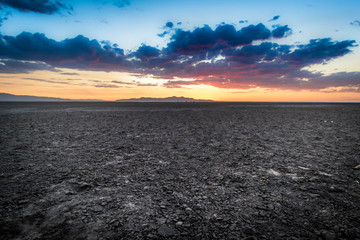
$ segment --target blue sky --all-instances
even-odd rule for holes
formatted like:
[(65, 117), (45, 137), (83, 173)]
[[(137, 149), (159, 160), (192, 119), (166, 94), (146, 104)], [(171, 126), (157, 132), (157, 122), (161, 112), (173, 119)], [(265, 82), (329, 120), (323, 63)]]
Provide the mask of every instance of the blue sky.
[[(51, 71), (61, 71), (74, 70), (128, 73), (141, 79), (151, 76), (157, 87), (172, 88), (182, 88), (196, 85), (235, 89), (249, 89), (254, 88), (288, 90), (298, 90), (356, 92), (360, 92), (360, 63), (355, 59), (360, 59), (359, 43), (360, 39), (360, 1), (356, 0), (341, 1), (337, 0), (291, 0), (222, 1), (158, 0), (151, 1), (131, 0), (81, 0), (75, 1), (29, 0), (0, 0), (1, 12), (1, 20), (0, 32), (6, 44), (0, 45), (0, 57), (3, 61), (0, 70), (3, 74), (30, 73), (36, 69), (22, 71), (20, 66), (37, 65), (38, 70)], [(224, 42), (224, 36), (220, 36), (221, 25), (227, 27), (227, 31), (249, 32), (240, 36), (245, 38), (252, 37), (251, 41), (240, 40)], [(83, 49), (95, 49), (97, 57), (93, 58), (84, 52), (74, 55), (67, 51), (74, 51), (74, 43), (89, 44)], [(248, 31), (266, 34), (258, 37)], [(274, 63), (282, 64), (281, 68), (275, 69)], [(40, 37), (45, 45), (38, 47)], [(27, 43), (24, 39), (31, 39), (32, 45)], [(283, 32), (277, 37), (275, 30)], [(246, 29), (250, 26), (256, 26), (253, 30)], [(171, 27), (166, 27), (166, 23), (171, 23)], [(160, 83), (157, 79), (163, 79)]]
[[(81, 34), (90, 38), (101, 40), (109, 40), (120, 45), (126, 49), (134, 49), (142, 43), (151, 44), (155, 46), (164, 42), (157, 34), (161, 33), (166, 22), (170, 21), (174, 23), (182, 22), (181, 26), (186, 29), (191, 29), (207, 24), (213, 28), (223, 22), (239, 26), (244, 25), (238, 22), (242, 20), (247, 20), (249, 24), (265, 23), (269, 26), (273, 24), (288, 24), (294, 31), (294, 37), (298, 41), (306, 41), (311, 38), (318, 38), (331, 37), (336, 40), (343, 40), (351, 37), (355, 40), (360, 41), (360, 30), (349, 23), (359, 19), (360, 1), (354, 0), (341, 1), (337, 0), (317, 1), (312, 0), (272, 1), (265, 0), (249, 1), (238, 1), (199, 0), (195, 1), (185, 0), (155, 0), (151, 1), (137, 0), (126, 1), (108, 0), (79, 0), (77, 1), (61, 1), (74, 9), (68, 14), (66, 10), (62, 10), (57, 14), (41, 14), (17, 11), (10, 8), (6, 8), (11, 14), (0, 29), (3, 34), (16, 35), (24, 31), (45, 33), (49, 37), (60, 41), (66, 38), (71, 38)], [(267, 22), (276, 15), (280, 16), (278, 21)], [(125, 3), (118, 7), (120, 1)]]

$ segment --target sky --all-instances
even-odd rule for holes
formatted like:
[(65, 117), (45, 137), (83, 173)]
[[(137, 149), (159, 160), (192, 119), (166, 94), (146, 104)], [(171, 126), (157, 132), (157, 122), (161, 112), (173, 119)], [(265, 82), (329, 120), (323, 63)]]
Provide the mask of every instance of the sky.
[(251, 0), (196, 0), (86, 0), (0, 0), (0, 92), (13, 94), (80, 99), (99, 99), (108, 101), (131, 98), (180, 96), (221, 101), (241, 101), (360, 102), (360, 0)]

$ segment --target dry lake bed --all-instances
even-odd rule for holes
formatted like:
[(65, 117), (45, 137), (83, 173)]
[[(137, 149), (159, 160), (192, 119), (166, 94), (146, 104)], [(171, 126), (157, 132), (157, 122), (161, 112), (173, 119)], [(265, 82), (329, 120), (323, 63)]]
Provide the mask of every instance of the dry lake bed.
[(0, 103), (0, 239), (222, 239), (360, 239), (360, 104), (292, 103)]

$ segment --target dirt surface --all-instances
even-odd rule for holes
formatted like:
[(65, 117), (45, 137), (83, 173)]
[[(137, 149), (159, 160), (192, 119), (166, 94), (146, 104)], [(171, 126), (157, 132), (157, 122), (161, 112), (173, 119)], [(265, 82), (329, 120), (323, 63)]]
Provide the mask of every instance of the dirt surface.
[(0, 103), (0, 239), (326, 239), (360, 239), (360, 169), (355, 168), (360, 164), (360, 104), (271, 104), (217, 103)]

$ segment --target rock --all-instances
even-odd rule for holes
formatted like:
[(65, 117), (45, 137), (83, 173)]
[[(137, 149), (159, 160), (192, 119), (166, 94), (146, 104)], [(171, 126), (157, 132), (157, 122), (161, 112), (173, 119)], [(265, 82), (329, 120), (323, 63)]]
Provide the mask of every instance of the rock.
[(173, 229), (165, 225), (162, 225), (158, 230), (158, 234), (163, 237), (169, 237), (175, 235), (176, 235), (176, 231)]
[(325, 240), (334, 240), (336, 239), (336, 235), (334, 233), (327, 231), (323, 231), (321, 234), (322, 238)]
[(166, 218), (158, 218), (157, 221), (158, 224), (161, 225), (165, 224), (166, 222)]
[(360, 170), (360, 164), (356, 166), (353, 168), (356, 170)]
[(346, 191), (342, 188), (335, 186), (330, 186), (329, 191), (332, 192), (344, 192)]
[(256, 232), (251, 228), (249, 227), (245, 227), (243, 230), (244, 234), (248, 235), (252, 235)]
[(23, 199), (25, 200), (20, 200), (18, 203), (21, 205), (29, 203), (31, 201), (28, 199)]
[(110, 221), (109, 224), (115, 227), (116, 227), (120, 226), (120, 222), (116, 219), (114, 219)]
[(91, 209), (95, 212), (99, 212), (103, 211), (103, 208), (99, 206), (95, 206)]

